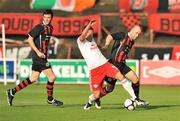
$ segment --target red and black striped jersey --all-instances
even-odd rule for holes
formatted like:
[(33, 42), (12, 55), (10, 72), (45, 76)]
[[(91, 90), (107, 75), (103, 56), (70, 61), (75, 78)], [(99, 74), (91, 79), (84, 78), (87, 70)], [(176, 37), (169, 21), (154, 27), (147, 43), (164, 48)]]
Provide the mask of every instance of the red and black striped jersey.
[(117, 33), (111, 34), (111, 35), (113, 38), (114, 42), (111, 52), (110, 60), (116, 62), (120, 62), (125, 63), (129, 52), (134, 44), (134, 40), (131, 40), (129, 36), (127, 36), (129, 35), (123, 32), (119, 32)]
[[(48, 46), (50, 39), (52, 35), (53, 30), (53, 26), (51, 25), (37, 24), (39, 25), (37, 25), (29, 32), (29, 36), (33, 37), (33, 41), (34, 41), (36, 47), (42, 52), (46, 55), (46, 60), (47, 58)], [(35, 51), (32, 51), (32, 58), (35, 59), (39, 59), (39, 58)]]

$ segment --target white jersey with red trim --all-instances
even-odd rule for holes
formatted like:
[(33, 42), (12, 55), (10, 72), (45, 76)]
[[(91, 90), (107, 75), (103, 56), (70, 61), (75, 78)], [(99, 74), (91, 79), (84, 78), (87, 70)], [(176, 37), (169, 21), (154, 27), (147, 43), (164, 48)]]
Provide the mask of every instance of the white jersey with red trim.
[(91, 70), (104, 64), (107, 62), (107, 59), (103, 56), (96, 43), (93, 37), (92, 40), (93, 41), (84, 40), (82, 43), (78, 37), (77, 42), (78, 46), (82, 55), (84, 58), (89, 69), (90, 70)]

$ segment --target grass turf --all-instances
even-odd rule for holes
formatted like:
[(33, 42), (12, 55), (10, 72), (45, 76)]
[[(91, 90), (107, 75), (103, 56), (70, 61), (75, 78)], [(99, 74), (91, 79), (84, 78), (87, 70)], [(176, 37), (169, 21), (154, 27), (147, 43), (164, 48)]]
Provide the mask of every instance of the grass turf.
[(9, 83), (7, 87), (2, 84), (0, 84), (0, 121), (40, 121), (38, 120), (45, 121), (180, 121), (180, 87), (162, 86), (141, 86), (141, 97), (146, 100), (150, 101), (150, 106), (146, 108), (138, 108), (133, 111), (129, 111), (123, 108), (123, 103), (125, 99), (129, 97), (127, 93), (123, 89), (121, 86), (117, 86), (114, 92), (108, 95), (102, 99), (102, 109), (98, 110), (94, 107), (90, 110), (86, 111), (82, 109), (87, 100), (90, 93), (88, 85), (55, 85), (54, 95), (57, 99), (61, 99), (64, 103), (64, 107), (55, 107), (46, 103), (46, 90), (45, 85), (34, 84), (21, 91), (20, 93), (17, 93), (14, 99), (12, 107), (9, 107), (6, 100), (6, 95), (5, 93), (6, 89), (11, 88), (15, 85)]

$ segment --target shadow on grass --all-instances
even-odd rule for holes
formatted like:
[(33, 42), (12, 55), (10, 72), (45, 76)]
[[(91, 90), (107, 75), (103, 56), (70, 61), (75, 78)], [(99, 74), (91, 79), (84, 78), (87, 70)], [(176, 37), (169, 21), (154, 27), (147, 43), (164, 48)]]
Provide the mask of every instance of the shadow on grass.
[[(151, 110), (156, 109), (167, 108), (171, 108), (176, 107), (180, 108), (180, 105), (150, 105), (148, 106), (140, 106), (142, 107), (138, 106), (140, 107), (136, 107), (136, 111), (141, 110)], [(108, 110), (109, 109), (124, 109), (123, 104), (121, 103), (117, 103), (113, 104), (104, 104), (102, 105), (103, 109), (107, 110), (106, 109)]]
[[(64, 108), (73, 108), (71, 109), (76, 108), (82, 108), (83, 110), (84, 104), (65, 104), (62, 106), (56, 106), (45, 104), (28, 104), (26, 105), (15, 105), (12, 107), (23, 108), (31, 107), (38, 108), (45, 108), (49, 107)], [(150, 106), (142, 107), (136, 107), (136, 111), (141, 110), (151, 110), (156, 109), (169, 108), (176, 107), (180, 108), (180, 105), (148, 105)], [(119, 109), (117, 110), (121, 109), (124, 109), (123, 104), (119, 103), (116, 103), (112, 104), (102, 104), (102, 110), (106, 110)]]
[[(167, 108), (176, 107), (180, 107), (180, 105), (150, 105), (146, 107), (143, 107), (148, 110), (156, 109), (163, 108)], [(142, 106), (141, 108), (143, 108)]]
[(17, 107), (21, 108), (25, 107), (23, 108), (27, 107), (31, 107), (40, 108), (47, 107), (45, 108), (50, 107), (64, 108), (70, 108), (77, 107), (75, 108), (82, 107), (85, 105), (83, 104), (65, 104), (62, 106), (58, 106), (47, 104), (28, 104), (24, 105), (25, 104), (21, 105), (15, 105), (11, 107), (15, 107), (19, 108)]

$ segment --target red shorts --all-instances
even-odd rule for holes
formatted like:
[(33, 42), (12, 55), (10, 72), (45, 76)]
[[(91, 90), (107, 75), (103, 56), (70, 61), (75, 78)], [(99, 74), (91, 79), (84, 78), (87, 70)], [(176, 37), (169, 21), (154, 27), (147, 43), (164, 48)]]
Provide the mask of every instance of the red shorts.
[(115, 78), (116, 74), (119, 72), (118, 68), (117, 68), (112, 64), (108, 62), (106, 62), (106, 63), (98, 67), (91, 70), (90, 73), (90, 87), (91, 91), (96, 91), (101, 89), (103, 85), (103, 80), (105, 76), (112, 77), (110, 78)]

